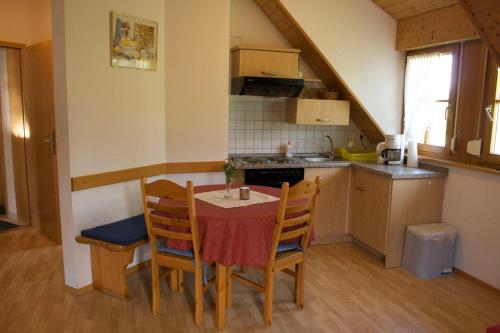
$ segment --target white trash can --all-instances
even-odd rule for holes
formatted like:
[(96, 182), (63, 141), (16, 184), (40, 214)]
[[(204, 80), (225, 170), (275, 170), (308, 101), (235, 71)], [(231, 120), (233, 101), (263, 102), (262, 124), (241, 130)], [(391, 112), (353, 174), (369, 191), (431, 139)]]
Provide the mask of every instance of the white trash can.
[(433, 278), (449, 274), (452, 272), (457, 231), (455, 227), (442, 223), (435, 223), (431, 224), (409, 225), (406, 231), (402, 267), (417, 277), (423, 279)]

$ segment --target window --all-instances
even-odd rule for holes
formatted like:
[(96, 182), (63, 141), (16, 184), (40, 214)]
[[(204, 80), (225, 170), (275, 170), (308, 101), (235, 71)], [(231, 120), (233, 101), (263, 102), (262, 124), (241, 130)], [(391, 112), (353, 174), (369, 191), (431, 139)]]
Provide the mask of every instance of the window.
[(485, 110), (484, 115), (485, 122), (484, 127), (483, 156), (485, 161), (491, 163), (500, 164), (500, 67), (490, 57), (487, 79), (487, 83), (485, 93)]
[(491, 121), (492, 121), (492, 130), (490, 146), (490, 154), (500, 155), (500, 96), (500, 68), (498, 66), (496, 76), (497, 80), (496, 81), (495, 97), (494, 106), (490, 109), (493, 113)]
[(455, 106), (457, 78), (458, 72), (458, 47), (452, 47), (440, 48), (422, 52), (408, 53), (405, 80), (405, 132), (409, 138), (417, 141), (421, 150), (440, 152), (446, 151), (449, 147), (453, 129), (453, 118)]

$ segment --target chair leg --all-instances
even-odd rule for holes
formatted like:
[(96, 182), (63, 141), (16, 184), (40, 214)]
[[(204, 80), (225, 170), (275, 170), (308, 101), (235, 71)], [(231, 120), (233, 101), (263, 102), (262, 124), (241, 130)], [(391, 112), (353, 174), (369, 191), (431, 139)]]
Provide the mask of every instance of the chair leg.
[(304, 306), (304, 282), (305, 266), (304, 262), (303, 262), (296, 264), (295, 272), (296, 270), (295, 279), (295, 302), (298, 307), (302, 309)]
[(170, 288), (173, 291), (177, 291), (178, 289), (177, 274), (177, 269), (173, 269), (168, 276), (168, 277)]
[(159, 311), (160, 293), (159, 269), (159, 266), (154, 262), (152, 261), (151, 265), (152, 285), (152, 311), (155, 316)]
[(232, 304), (232, 280), (231, 282), (232, 267), (228, 267), (227, 270), (226, 277), (227, 281), (226, 298), (226, 308), (230, 308)]
[(270, 272), (267, 272), (266, 277), (265, 295), (264, 302), (264, 322), (266, 326), (271, 326), (272, 324), (272, 308), (273, 294), (274, 274), (271, 270)]
[(196, 267), (195, 272), (195, 325), (200, 326), (202, 322), (203, 316), (203, 283), (202, 268), (201, 264)]
[(178, 291), (181, 293), (183, 293), (184, 289), (184, 271), (182, 269), (178, 269), (178, 277), (177, 275), (178, 283)]

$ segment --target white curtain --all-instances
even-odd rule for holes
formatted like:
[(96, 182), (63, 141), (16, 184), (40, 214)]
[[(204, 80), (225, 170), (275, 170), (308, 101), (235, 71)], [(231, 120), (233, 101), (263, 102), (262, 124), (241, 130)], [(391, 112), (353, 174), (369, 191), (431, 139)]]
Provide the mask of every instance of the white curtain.
[(451, 56), (440, 52), (433, 52), (431, 53), (420, 54), (407, 57), (407, 61), (405, 77), (404, 110), (404, 129), (407, 140), (416, 140), (421, 143), (426, 128), (432, 117), (431, 113), (434, 108), (435, 101), (439, 99), (448, 99), (449, 91), (449, 84), (451, 68)]

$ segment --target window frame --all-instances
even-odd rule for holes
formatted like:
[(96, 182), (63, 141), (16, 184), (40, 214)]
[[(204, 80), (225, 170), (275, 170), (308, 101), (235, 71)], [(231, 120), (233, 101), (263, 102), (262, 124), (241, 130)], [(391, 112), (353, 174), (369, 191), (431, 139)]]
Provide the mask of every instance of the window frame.
[(486, 78), (485, 82), (483, 103), (482, 107), (483, 133), (482, 158), (483, 162), (492, 163), (496, 165), (500, 165), (500, 155), (490, 153), (491, 141), (493, 130), (493, 122), (489, 120), (488, 116), (486, 115), (485, 108), (490, 105), (494, 106), (496, 102), (495, 98), (497, 85), (498, 69), (500, 66), (489, 53), (488, 60)]
[(446, 133), (445, 146), (443, 147), (427, 144), (418, 143), (418, 153), (421, 154), (430, 153), (440, 155), (451, 155), (451, 141), (455, 131), (455, 121), (458, 102), (457, 104), (460, 63), (460, 56), (461, 44), (451, 44), (453, 45), (448, 45), (429, 48), (407, 52), (405, 67), (407, 66), (408, 56), (418, 55), (435, 52), (447, 53), (451, 53), (453, 58), (449, 98), (448, 102), (449, 108), (447, 116)]

